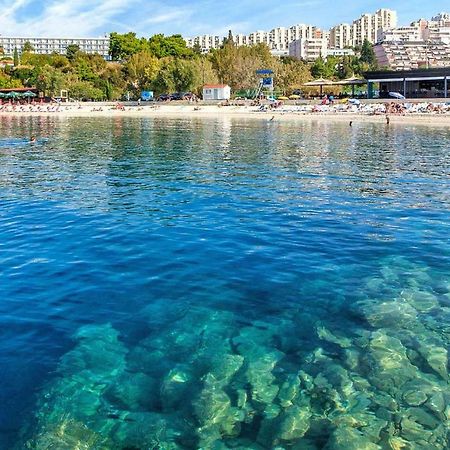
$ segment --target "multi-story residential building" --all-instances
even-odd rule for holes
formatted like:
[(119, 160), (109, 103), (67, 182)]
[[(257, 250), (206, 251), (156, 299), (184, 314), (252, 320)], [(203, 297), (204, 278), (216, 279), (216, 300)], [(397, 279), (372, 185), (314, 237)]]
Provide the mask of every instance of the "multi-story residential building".
[[(364, 14), (358, 19), (349, 24), (343, 23), (334, 27), (329, 31), (324, 31), (312, 25), (300, 24), (294, 25), (290, 27), (278, 27), (273, 29), (269, 32), (265, 31), (255, 31), (247, 36), (240, 34), (233, 38), (236, 45), (254, 45), (262, 43), (268, 45), (273, 54), (280, 56), (290, 52), (290, 44), (296, 41), (303, 40), (310, 40), (311, 44), (318, 45), (316, 40), (326, 39), (328, 49), (341, 50), (351, 48), (363, 44), (365, 39), (372, 43), (377, 42), (378, 33), (397, 27), (397, 13), (389, 9), (380, 9), (373, 14)], [(206, 45), (201, 47), (207, 51), (211, 48), (218, 48), (221, 44), (220, 40), (213, 45)], [(195, 43), (202, 39), (200, 37), (191, 39), (187, 39), (187, 45), (193, 47)], [(312, 47), (308, 54), (314, 54)], [(444, 15), (438, 19), (446, 20)]]
[(298, 25), (291, 26), (289, 30), (290, 30), (290, 42), (300, 39), (307, 38), (311, 38), (316, 37), (317, 28), (311, 25), (300, 24), (296, 24)]
[(361, 46), (366, 39), (372, 43), (377, 42), (377, 35), (381, 32), (396, 27), (397, 23), (397, 12), (387, 9), (380, 9), (373, 14), (364, 14), (358, 19), (353, 21), (351, 25), (344, 23), (337, 25), (330, 30), (330, 48), (337, 49), (342, 49), (350, 47)]
[(343, 23), (338, 25), (331, 28), (330, 33), (330, 40), (329, 44), (330, 48), (337, 49), (344, 49), (352, 46), (352, 42), (351, 25)]
[(450, 26), (446, 27), (437, 27), (429, 28), (427, 35), (427, 40), (431, 42), (441, 42), (445, 44), (450, 44)]
[(408, 25), (410, 26), (394, 28), (386, 30), (379, 30), (377, 40), (379, 43), (388, 42), (440, 42), (450, 44), (450, 15), (446, 13), (441, 13), (430, 21), (424, 19), (420, 19)]
[(351, 28), (351, 42), (353, 47), (362, 45), (365, 39), (374, 44), (377, 40), (377, 35), (381, 30), (385, 30), (397, 27), (397, 14), (395, 11), (386, 9), (381, 9), (372, 14), (364, 14), (358, 19), (353, 22)]
[(52, 53), (65, 54), (66, 50), (69, 45), (78, 45), (81, 51), (90, 54), (99, 54), (106, 59), (109, 59), (109, 37), (99, 38), (56, 38), (10, 37), (0, 36), (0, 47), (2, 47), (5, 55), (10, 56), (14, 54), (15, 48), (20, 54), (26, 42), (30, 43), (33, 49), (33, 52), (37, 54), (50, 54)]
[(244, 46), (249, 45), (248, 42), (248, 36), (243, 34), (236, 34), (238, 35), (234, 35), (233, 38), (234, 41), (237, 46)]
[(325, 58), (327, 55), (327, 50), (328, 42), (326, 38), (306, 38), (292, 41), (289, 46), (289, 56), (291, 56), (298, 59), (302, 59), (308, 61), (313, 61), (321, 57)]
[(425, 41), (417, 42), (405, 41), (403, 42), (386, 42), (380, 43), (374, 46), (375, 53), (379, 66), (387, 68), (391, 70), (409, 70), (423, 68), (429, 68), (446, 67), (450, 65), (450, 44), (446, 44), (442, 42), (433, 42)]
[[(324, 33), (319, 29), (310, 25), (298, 24), (288, 28), (284, 27), (278, 27), (273, 29), (269, 32), (263, 31), (256, 31), (247, 35), (241, 34), (233, 35), (233, 39), (236, 45), (240, 46), (247, 45), (256, 45), (262, 43), (268, 45), (274, 55), (279, 56), (289, 55), (289, 44), (293, 41), (300, 39), (311, 38), (322, 38)], [(209, 35), (186, 39), (187, 46), (191, 48), (198, 44), (205, 53), (214, 48), (218, 48), (223, 44), (223, 39), (218, 36), (210, 36)]]
[(199, 46), (202, 53), (208, 53), (211, 49), (215, 49), (220, 48), (223, 42), (224, 38), (219, 36), (209, 35), (196, 36), (198, 37), (186, 39), (186, 43), (188, 47), (193, 48)]
[(248, 37), (248, 45), (256, 45), (262, 43), (268, 45), (270, 48), (270, 36), (268, 32), (264, 31), (258, 31), (251, 33)]
[(425, 40), (425, 38), (428, 28), (421, 25), (423, 21), (421, 21), (408, 26), (395, 28), (387, 30), (379, 29), (377, 35), (377, 42), (415, 42)]

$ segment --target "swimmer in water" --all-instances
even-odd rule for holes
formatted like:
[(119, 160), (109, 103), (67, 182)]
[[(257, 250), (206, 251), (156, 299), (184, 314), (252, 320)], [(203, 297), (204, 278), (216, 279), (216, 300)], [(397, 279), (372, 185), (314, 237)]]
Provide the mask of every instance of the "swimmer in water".
[(36, 137), (35, 136), (31, 136), (30, 139), (30, 143), (32, 143), (36, 142)]

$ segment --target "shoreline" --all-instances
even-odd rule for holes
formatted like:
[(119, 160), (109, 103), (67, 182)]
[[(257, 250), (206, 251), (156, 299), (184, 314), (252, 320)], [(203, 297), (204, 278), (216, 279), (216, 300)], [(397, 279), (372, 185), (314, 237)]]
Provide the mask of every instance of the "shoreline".
[[(209, 119), (216, 119), (225, 118), (266, 120), (276, 122), (284, 122), (295, 121), (299, 122), (314, 121), (347, 122), (382, 123), (386, 124), (386, 114), (373, 114), (362, 112), (304, 112), (292, 110), (271, 110), (263, 112), (251, 107), (237, 106), (225, 106), (221, 107), (214, 105), (201, 106), (183, 105), (166, 105), (133, 107), (127, 107), (123, 110), (115, 109), (110, 106), (94, 107), (83, 105), (82, 107), (64, 106), (58, 111), (0, 111), (0, 118), (9, 117), (41, 117), (76, 118), (80, 117), (93, 118), (97, 117), (108, 118), (124, 117), (129, 118), (155, 118), (192, 119), (196, 118)], [(450, 113), (441, 114), (435, 113), (407, 113), (403, 115), (389, 114), (390, 125), (416, 125), (439, 126), (450, 126)]]

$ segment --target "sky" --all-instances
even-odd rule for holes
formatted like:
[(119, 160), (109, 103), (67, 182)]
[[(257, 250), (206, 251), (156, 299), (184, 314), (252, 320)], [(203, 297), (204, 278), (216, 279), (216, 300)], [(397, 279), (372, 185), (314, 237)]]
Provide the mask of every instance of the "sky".
[(248, 33), (258, 30), (269, 30), (278, 26), (289, 26), (299, 23), (315, 25), (325, 29), (342, 22), (350, 22), (366, 12), (373, 12), (380, 8), (389, 8), (397, 10), (400, 25), (405, 25), (419, 18), (430, 18), (440, 12), (450, 10), (449, 0), (399, 0), (389, 3), (371, 0), (286, 0), (282, 1), (266, 0), (233, 0), (229, 1), (207, 0), (13, 0), (0, 0), (0, 34), (4, 36), (37, 37), (99, 37), (113, 31), (121, 33), (133, 31), (140, 36), (148, 37), (156, 33), (179, 34), (188, 37), (204, 34), (226, 35), (230, 29), (235, 33)]

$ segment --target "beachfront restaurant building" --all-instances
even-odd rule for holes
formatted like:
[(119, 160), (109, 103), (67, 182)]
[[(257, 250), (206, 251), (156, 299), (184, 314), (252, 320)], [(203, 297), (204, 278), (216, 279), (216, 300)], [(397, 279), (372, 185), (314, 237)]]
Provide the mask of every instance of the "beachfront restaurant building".
[(450, 67), (442, 67), (440, 68), (407, 70), (401, 71), (377, 71), (367, 72), (365, 75), (368, 85), (367, 93), (369, 98), (391, 98), (397, 94), (400, 94), (408, 99), (421, 98), (449, 98), (450, 78)]

